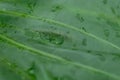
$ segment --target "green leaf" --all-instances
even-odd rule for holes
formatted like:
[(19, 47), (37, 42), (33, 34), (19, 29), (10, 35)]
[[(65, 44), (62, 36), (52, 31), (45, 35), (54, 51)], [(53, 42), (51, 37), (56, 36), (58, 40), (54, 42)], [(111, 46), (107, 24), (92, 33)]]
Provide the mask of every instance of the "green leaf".
[(89, 0), (0, 0), (0, 80), (14, 80), (12, 79), (19, 80), (120, 80), (120, 69), (119, 71), (120, 63), (120, 19), (119, 15), (120, 11), (119, 0)]

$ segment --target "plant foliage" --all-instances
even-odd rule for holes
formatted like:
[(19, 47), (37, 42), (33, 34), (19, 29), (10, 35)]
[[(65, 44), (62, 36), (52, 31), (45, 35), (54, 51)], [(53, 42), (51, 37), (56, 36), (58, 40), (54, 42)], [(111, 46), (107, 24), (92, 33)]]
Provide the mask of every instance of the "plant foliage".
[(120, 0), (0, 0), (0, 80), (120, 80), (120, 13)]

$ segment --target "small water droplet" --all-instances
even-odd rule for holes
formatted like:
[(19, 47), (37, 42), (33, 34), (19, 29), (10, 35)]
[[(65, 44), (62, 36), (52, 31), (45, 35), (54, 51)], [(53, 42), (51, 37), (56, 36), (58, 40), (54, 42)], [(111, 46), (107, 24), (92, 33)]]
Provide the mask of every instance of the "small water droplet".
[(119, 19), (120, 19), (120, 15), (118, 14), (115, 16)]
[(54, 30), (57, 30), (57, 28), (53, 26), (50, 27)]
[(104, 55), (102, 54), (96, 54), (99, 58), (101, 61), (105, 61), (106, 59)]
[(83, 27), (81, 27), (82, 30), (86, 32), (87, 32), (85, 28)]
[(28, 5), (27, 5), (30, 11), (28, 12), (31, 13), (33, 12), (36, 5), (36, 1), (32, 2), (28, 2)]
[(68, 61), (72, 61), (72, 59), (71, 59), (67, 56), (63, 57), (63, 58)]
[(68, 31), (65, 33), (69, 34), (71, 32)]
[(77, 44), (73, 44), (72, 49), (73, 50), (79, 50), (77, 48)]
[(78, 48), (74, 47), (70, 48), (73, 50), (78, 50)]
[(120, 37), (120, 32), (118, 31), (116, 31), (116, 37)]
[(77, 12), (76, 17), (80, 22), (84, 22), (84, 18), (78, 13)]
[(101, 17), (99, 16), (96, 17), (97, 20), (101, 20)]
[(19, 16), (23, 16), (21, 17), (25, 18), (28, 16), (26, 14), (22, 14)]
[(64, 8), (60, 5), (55, 5), (57, 6), (53, 6), (51, 11), (54, 12), (56, 12), (62, 10)]
[(115, 61), (120, 61), (120, 55), (116, 54), (118, 55), (113, 55), (113, 56), (112, 60)]
[(104, 35), (107, 37), (109, 37), (110, 33), (109, 30), (105, 29), (104, 31)]
[[(115, 28), (119, 26), (120, 25), (116, 22), (114, 22), (110, 20), (106, 20), (106, 23), (111, 26), (116, 26), (112, 28)], [(116, 30), (117, 30), (117, 29), (116, 28)], [(120, 30), (120, 29), (119, 28), (119, 30)]]
[(66, 75), (62, 77), (61, 76), (61, 80), (74, 80), (73, 77)]
[(86, 38), (82, 40), (82, 44), (83, 46), (87, 46), (87, 39)]
[(88, 53), (92, 53), (92, 51), (91, 50), (87, 50)]
[(113, 14), (116, 14), (116, 12), (114, 8), (112, 7), (110, 8)]
[(7, 33), (7, 30), (3, 30), (3, 33)]
[(17, 32), (18, 31), (14, 31), (15, 35)]
[(27, 73), (31, 76), (32, 80), (36, 80), (35, 69), (35, 63), (32, 63), (32, 64), (28, 70), (27, 69)]
[(108, 2), (108, 0), (103, 0), (103, 4), (107, 4)]
[(77, 45), (78, 44), (73, 44), (73, 47), (76, 47)]
[(20, 50), (23, 51), (26, 50), (22, 47), (16, 47)]

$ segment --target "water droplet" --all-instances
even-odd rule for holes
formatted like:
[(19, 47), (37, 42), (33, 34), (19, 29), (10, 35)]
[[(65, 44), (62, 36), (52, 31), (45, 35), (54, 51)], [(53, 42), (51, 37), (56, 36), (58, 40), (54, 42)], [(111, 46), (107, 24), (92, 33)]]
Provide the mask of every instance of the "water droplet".
[(104, 55), (102, 54), (96, 54), (99, 58), (101, 61), (105, 61), (106, 59)]
[(7, 33), (7, 30), (3, 30), (3, 33)]
[(57, 28), (53, 26), (50, 27), (54, 30), (57, 30)]
[[(4, 42), (6, 41), (0, 38), (0, 42)], [(0, 45), (1, 46), (0, 49), (4, 49), (4, 47)]]
[(103, 19), (99, 16), (97, 16), (96, 18), (97, 20), (101, 20)]
[(86, 38), (82, 40), (82, 44), (83, 46), (87, 46), (87, 39)]
[(73, 47), (76, 47), (77, 45), (78, 44), (73, 44)]
[(118, 31), (116, 31), (116, 37), (120, 37), (120, 32)]
[(31, 13), (33, 12), (36, 5), (36, 1), (32, 2), (28, 2), (28, 5), (27, 5), (30, 11), (28, 12)]
[(72, 49), (73, 50), (79, 50), (77, 48), (77, 44), (73, 44)]
[(18, 67), (16, 63), (14, 63), (10, 66), (14, 69)]
[(74, 80), (73, 77), (66, 75), (62, 77), (61, 76), (61, 80)]
[(37, 36), (37, 34), (31, 30), (27, 29), (24, 29), (25, 33), (23, 33), (27, 36), (32, 38)]
[(120, 61), (120, 55), (118, 54), (116, 55), (111, 55), (113, 56), (112, 60), (115, 61)]
[(72, 61), (73, 60), (68, 57), (68, 56), (64, 56), (63, 58), (68, 61)]
[(17, 32), (18, 31), (14, 31), (15, 35)]
[[(114, 28), (115, 29), (113, 30), (118, 30), (116, 29), (115, 28), (119, 26), (120, 25), (116, 22), (114, 22), (110, 20), (106, 20), (106, 23), (111, 26), (116, 26), (112, 28)], [(119, 30), (120, 30), (120, 29), (119, 28)]]
[(45, 31), (40, 31), (34, 30), (36, 31), (31, 30), (33, 31), (29, 30), (26, 30), (25, 33), (25, 35), (29, 36), (30, 38), (40, 43), (46, 44), (50, 45), (48, 44), (52, 45), (50, 44), (55, 45), (62, 45), (64, 42), (64, 37), (65, 39), (64, 35), (58, 33)]
[(73, 50), (78, 50), (78, 48), (74, 47), (70, 48)]
[(87, 50), (88, 53), (92, 53), (92, 51), (91, 50)]
[(118, 14), (115, 16), (119, 19), (120, 19), (120, 15)]
[(1, 26), (0, 27), (4, 28), (8, 25), (3, 22), (0, 23)]
[(27, 73), (31, 76), (32, 80), (36, 80), (35, 69), (35, 63), (32, 63), (32, 64), (28, 70), (27, 69)]
[(84, 22), (84, 18), (78, 13), (77, 12), (76, 17), (80, 22)]
[(22, 14), (19, 16), (23, 16), (21, 17), (25, 18), (28, 16), (26, 14)]
[(103, 4), (107, 4), (108, 2), (108, 0), (103, 0)]
[(116, 12), (114, 8), (112, 7), (110, 8), (113, 14), (116, 14)]
[(104, 31), (104, 35), (107, 37), (109, 37), (110, 33), (109, 30), (105, 29)]
[(22, 47), (16, 47), (20, 50), (23, 51), (26, 50)]
[(65, 33), (69, 34), (71, 32), (68, 31)]
[(64, 40), (64, 37), (62, 35), (51, 32), (40, 32), (40, 35), (41, 39), (47, 42), (54, 44), (59, 45), (63, 44)]
[(83, 27), (81, 27), (82, 30), (86, 32), (87, 32), (85, 28)]
[(62, 10), (64, 8), (60, 5), (55, 5), (57, 6), (53, 6), (51, 11), (54, 12), (56, 12)]

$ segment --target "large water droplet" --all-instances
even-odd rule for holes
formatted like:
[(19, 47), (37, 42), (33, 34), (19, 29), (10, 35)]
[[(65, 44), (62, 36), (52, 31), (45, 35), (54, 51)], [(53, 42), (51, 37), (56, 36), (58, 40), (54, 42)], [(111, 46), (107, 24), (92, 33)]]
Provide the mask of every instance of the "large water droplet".
[(64, 37), (62, 35), (51, 32), (40, 32), (40, 35), (41, 39), (47, 42), (54, 44), (59, 45), (63, 44), (64, 40)]
[(30, 38), (40, 43), (47, 44), (58, 45), (62, 45), (64, 43), (64, 39), (65, 37), (61, 34), (53, 32), (45, 31), (35, 31), (31, 30), (33, 31), (29, 30), (26, 30), (25, 34), (30, 37), (32, 37)]

